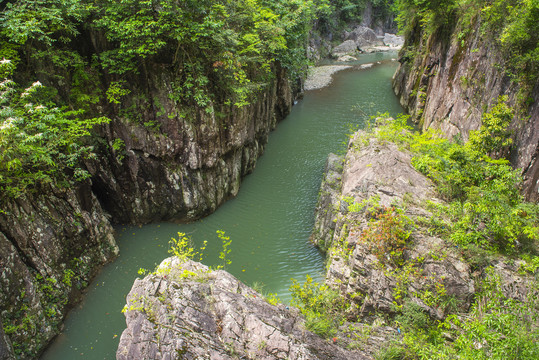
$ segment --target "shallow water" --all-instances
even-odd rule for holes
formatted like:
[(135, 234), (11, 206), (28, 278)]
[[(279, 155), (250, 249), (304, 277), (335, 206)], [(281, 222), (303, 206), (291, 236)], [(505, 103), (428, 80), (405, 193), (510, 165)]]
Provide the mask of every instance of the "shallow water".
[(324, 256), (307, 241), (314, 222), (314, 211), (324, 166), (328, 153), (344, 151), (348, 133), (354, 128), (362, 127), (370, 116), (382, 111), (394, 114), (402, 111), (391, 89), (390, 79), (396, 68), (395, 53), (376, 53), (362, 56), (356, 64), (382, 62), (370, 68), (361, 70), (351, 69), (335, 73), (332, 85), (323, 89), (306, 92), (304, 98), (294, 106), (291, 113), (270, 136), (265, 153), (258, 161), (255, 171), (244, 179), (237, 197), (228, 201), (213, 214), (202, 220), (191, 224), (160, 223), (140, 227), (120, 226), (116, 228), (120, 255), (117, 260), (106, 266), (90, 285), (82, 303), (68, 315), (63, 332), (41, 358), (46, 360), (67, 359), (114, 359), (120, 336), (125, 327), (125, 319), (121, 311), (139, 268), (154, 269), (168, 254), (169, 240), (179, 232), (188, 233), (198, 248), (205, 239), (208, 243), (203, 262), (210, 266), (219, 264), (220, 241), (215, 230), (224, 230), (232, 240), (229, 271), (247, 284), (263, 283), (265, 291), (276, 293), (285, 302), (290, 300), (289, 288), (292, 278), (303, 280), (307, 274), (321, 281), (324, 269)]

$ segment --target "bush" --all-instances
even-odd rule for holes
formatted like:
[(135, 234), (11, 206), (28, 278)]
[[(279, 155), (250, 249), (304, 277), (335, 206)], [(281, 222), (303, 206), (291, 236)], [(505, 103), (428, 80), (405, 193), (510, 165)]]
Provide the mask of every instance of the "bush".
[(89, 177), (89, 173), (81, 166), (81, 159), (92, 156), (93, 147), (84, 143), (84, 137), (90, 135), (90, 130), (96, 125), (105, 123), (111, 120), (104, 117), (88, 119), (81, 119), (82, 111), (71, 111), (59, 108), (52, 104), (43, 103), (40, 92), (43, 88), (42, 84), (38, 81), (21, 91), (16, 83), (9, 78), (13, 72), (9, 60), (3, 59), (0, 63), (0, 68), (6, 77), (0, 84), (0, 117), (2, 121), (0, 125), (0, 189), (2, 194), (9, 197), (17, 197), (22, 195), (27, 191), (35, 191), (37, 186), (48, 183), (70, 182), (83, 180)]
[(346, 300), (336, 291), (324, 285), (314, 282), (312, 278), (307, 275), (306, 280), (302, 285), (293, 279), (293, 283), (290, 288), (292, 295), (292, 305), (299, 308), (306, 319), (306, 325), (307, 329), (325, 338), (329, 338), (335, 334), (338, 328), (344, 321), (344, 314), (347, 304)]
[(449, 141), (432, 129), (421, 134), (411, 133), (406, 125), (404, 116), (393, 121), (383, 116), (378, 119), (379, 127), (372, 130), (374, 136), (383, 141), (392, 141), (413, 152), (412, 166), (436, 182), (438, 193), (449, 203), (439, 205), (435, 215), (437, 223), (443, 223), (446, 229), (445, 234), (457, 244), (465, 248), (469, 245), (477, 245), (483, 248), (496, 251), (516, 251), (523, 244), (539, 240), (539, 208), (537, 204), (526, 203), (520, 194), (522, 179), (517, 170), (513, 170), (508, 161), (504, 159), (495, 160), (490, 157), (488, 153), (497, 153), (510, 142), (501, 134), (507, 134), (504, 126), (511, 110), (504, 104), (502, 99), (491, 111), (483, 115), (485, 122), (479, 130), (471, 135), (472, 141), (466, 144)]

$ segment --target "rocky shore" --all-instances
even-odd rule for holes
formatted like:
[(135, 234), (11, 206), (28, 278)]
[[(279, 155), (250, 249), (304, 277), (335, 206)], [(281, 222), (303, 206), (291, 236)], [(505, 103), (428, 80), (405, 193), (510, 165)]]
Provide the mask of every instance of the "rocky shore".
[(337, 72), (347, 69), (351, 68), (353, 66), (345, 65), (330, 65), (326, 66), (313, 67), (309, 71), (308, 76), (304, 84), (304, 88), (306, 91), (320, 89), (329, 85), (332, 81), (332, 75)]

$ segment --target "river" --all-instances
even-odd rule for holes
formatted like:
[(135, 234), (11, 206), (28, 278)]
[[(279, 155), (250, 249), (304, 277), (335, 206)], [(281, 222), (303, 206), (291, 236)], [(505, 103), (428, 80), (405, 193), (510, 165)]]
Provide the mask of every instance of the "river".
[(363, 126), (370, 116), (382, 111), (394, 115), (402, 110), (392, 91), (390, 80), (396, 68), (395, 52), (363, 55), (355, 64), (381, 62), (368, 69), (349, 69), (336, 73), (332, 84), (324, 89), (309, 91), (293, 108), (290, 115), (271, 133), (264, 155), (260, 158), (253, 173), (244, 179), (237, 197), (228, 201), (213, 214), (202, 220), (189, 224), (159, 223), (140, 227), (120, 226), (116, 228), (116, 238), (121, 251), (118, 259), (105, 267), (89, 286), (83, 300), (67, 317), (64, 330), (41, 358), (45, 360), (74, 359), (114, 359), (120, 336), (125, 327), (125, 318), (121, 312), (127, 295), (140, 268), (153, 270), (168, 254), (169, 240), (180, 232), (188, 234), (198, 248), (205, 239), (208, 243), (203, 262), (208, 265), (220, 264), (218, 256), (222, 245), (215, 232), (222, 229), (232, 240), (230, 258), (233, 263), (226, 269), (247, 284), (264, 284), (264, 291), (275, 293), (286, 303), (290, 300), (289, 287), (293, 278), (303, 281), (308, 274), (317, 280), (322, 280), (324, 269), (324, 257), (308, 240), (314, 221), (314, 211), (324, 166), (328, 152), (344, 152), (346, 139), (352, 129)]

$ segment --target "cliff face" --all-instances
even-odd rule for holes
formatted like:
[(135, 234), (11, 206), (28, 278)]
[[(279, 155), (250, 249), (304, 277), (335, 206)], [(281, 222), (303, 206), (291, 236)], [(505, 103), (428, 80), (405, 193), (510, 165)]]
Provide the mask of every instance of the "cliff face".
[[(212, 212), (228, 198), (237, 194), (241, 178), (253, 170), (258, 157), (262, 154), (269, 133), (289, 112), (294, 99), (283, 69), (276, 67), (274, 79), (252, 103), (243, 107), (221, 107), (210, 113), (200, 108), (182, 108), (169, 97), (172, 92), (171, 84), (174, 80), (172, 74), (156, 68), (148, 80), (149, 91), (146, 98), (134, 97), (128, 99), (122, 107), (140, 109), (141, 113), (117, 116), (101, 133), (107, 144), (104, 154), (99, 160), (86, 163), (93, 176), (93, 185), (92, 189), (116, 222), (129, 223), (146, 223), (159, 220), (191, 220), (199, 218)], [(121, 139), (121, 149), (112, 150), (112, 144)]]
[[(420, 326), (421, 332), (428, 331), (429, 321), (437, 326), (454, 313), (463, 321), (474, 313), (484, 300), (486, 279), (490, 276), (488, 271), (472, 262), (461, 248), (438, 232), (431, 223), (435, 209), (445, 203), (438, 198), (434, 184), (411, 165), (412, 153), (388, 141), (376, 139), (375, 134), (359, 132), (354, 135), (344, 159), (333, 155), (329, 157), (316, 211), (316, 218), (312, 241), (327, 253), (327, 265), (326, 284), (337, 290), (352, 304), (349, 316), (363, 326), (375, 328), (377, 324), (390, 322), (385, 336), (379, 337), (371, 332), (364, 336), (368, 343), (376, 343), (379, 349), (385, 349), (407, 338), (410, 328), (405, 327), (406, 312), (411, 308), (429, 320)], [(505, 298), (535, 306), (537, 289), (535, 277), (521, 270), (524, 261), (497, 255), (486, 256), (483, 252), (481, 261), (492, 267), (492, 274), (500, 279), (499, 291)], [(444, 341), (448, 340), (446, 350), (450, 349), (456, 338), (446, 333)], [(436, 357), (435, 352), (429, 349), (429, 355)]]
[[(330, 155), (316, 212), (315, 228), (311, 241), (328, 252), (328, 260), (326, 281), (358, 305), (356, 316), (367, 317), (377, 312), (393, 313), (396, 305), (402, 301), (403, 294), (414, 294), (411, 299), (434, 318), (444, 318), (443, 310), (421, 298), (419, 294), (432, 288), (434, 279), (444, 285), (449, 295), (455, 297), (464, 309), (468, 309), (474, 290), (474, 286), (469, 267), (451, 245), (417, 225), (410, 230), (410, 238), (395, 249), (384, 243), (382, 230), (376, 229), (372, 239), (366, 240), (375, 220), (391, 221), (391, 241), (396, 241), (398, 226), (406, 222), (395, 209), (403, 208), (403, 215), (414, 221), (421, 218), (429, 218), (431, 214), (425, 209), (427, 201), (440, 202), (436, 197), (434, 187), (430, 180), (415, 170), (411, 164), (411, 154), (398, 149), (397, 145), (364, 138), (364, 133), (358, 132), (352, 140), (344, 160)], [(410, 264), (414, 271), (410, 271), (404, 264)], [(395, 255), (399, 257), (398, 261), (389, 258)], [(390, 214), (387, 218), (381, 214)]]
[[(422, 40), (421, 32), (417, 30), (410, 35), (400, 53), (399, 66), (393, 80), (393, 87), (402, 104), (422, 129), (433, 128), (439, 129), (448, 137), (460, 134), (467, 140), (469, 130), (477, 130), (481, 125), (481, 115), (497, 103), (498, 96), (508, 95), (510, 107), (518, 103), (519, 86), (510, 79), (503, 68), (504, 60), (495, 40), (481, 33), (478, 21), (465, 39), (458, 39), (459, 29), (454, 29), (450, 35), (433, 34), (428, 40)], [(531, 201), (539, 201), (539, 83), (536, 83), (530, 95), (530, 105), (515, 116), (511, 125), (515, 142), (509, 157), (514, 166), (521, 169), (524, 177), (524, 195)]]
[(86, 183), (75, 188), (66, 189), (52, 188), (43, 189), (39, 194), (29, 195), (5, 202), (0, 213), (0, 262), (1, 266), (0, 287), (0, 306), (3, 316), (4, 330), (11, 339), (15, 352), (22, 357), (35, 356), (50, 339), (55, 336), (72, 300), (77, 297), (81, 290), (104, 263), (114, 258), (118, 251), (109, 220), (95, 196), (91, 193), (90, 185)]

